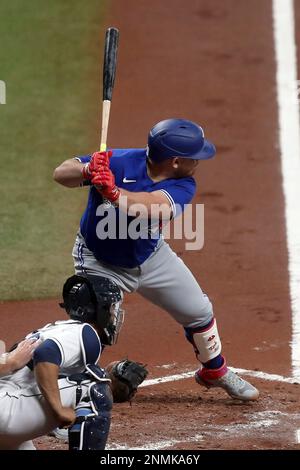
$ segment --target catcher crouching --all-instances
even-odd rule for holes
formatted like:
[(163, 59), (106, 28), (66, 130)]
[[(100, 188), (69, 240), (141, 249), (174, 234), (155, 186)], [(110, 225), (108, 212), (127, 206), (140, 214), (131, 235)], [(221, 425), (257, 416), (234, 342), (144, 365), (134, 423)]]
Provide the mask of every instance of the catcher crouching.
[[(143, 365), (127, 359), (109, 364), (107, 371), (97, 365), (104, 346), (115, 344), (123, 323), (124, 312), (121, 308), (122, 302), (122, 295), (118, 286), (108, 278), (102, 277), (88, 278), (74, 275), (64, 283), (62, 305), (71, 319), (48, 324), (28, 334), (26, 338), (30, 340), (39, 339), (39, 344), (33, 352), (29, 362), (17, 370), (8, 371), (0, 380), (0, 449), (4, 450), (21, 449), (35, 449), (32, 439), (45, 435), (57, 428), (68, 429), (69, 450), (105, 450), (110, 428), (112, 404), (132, 399), (148, 372)], [(4, 358), (9, 358), (9, 352)]]

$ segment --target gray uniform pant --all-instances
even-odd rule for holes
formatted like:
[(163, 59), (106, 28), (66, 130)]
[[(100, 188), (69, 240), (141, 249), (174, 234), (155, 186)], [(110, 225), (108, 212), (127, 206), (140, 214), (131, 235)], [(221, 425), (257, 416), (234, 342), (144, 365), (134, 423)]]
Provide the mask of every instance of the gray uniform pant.
[(180, 324), (184, 327), (202, 327), (209, 323), (213, 316), (212, 305), (208, 297), (201, 289), (191, 272), (184, 263), (171, 249), (165, 241), (160, 240), (154, 253), (141, 265), (133, 269), (119, 267), (98, 261), (86, 246), (84, 239), (80, 233), (77, 236), (73, 250), (73, 255), (76, 275), (95, 275), (106, 277), (116, 282), (122, 290), (129, 293), (137, 292), (149, 301), (165, 310)]

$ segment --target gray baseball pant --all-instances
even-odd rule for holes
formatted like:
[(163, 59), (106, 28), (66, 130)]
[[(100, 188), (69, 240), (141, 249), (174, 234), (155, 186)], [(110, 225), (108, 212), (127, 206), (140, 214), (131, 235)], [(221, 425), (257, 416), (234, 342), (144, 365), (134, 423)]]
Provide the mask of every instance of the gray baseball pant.
[(73, 250), (73, 255), (76, 275), (90, 275), (107, 277), (113, 281), (124, 291), (129, 293), (137, 292), (145, 298), (166, 311), (180, 324), (184, 327), (196, 328), (206, 326), (213, 317), (212, 305), (208, 297), (201, 289), (195, 278), (189, 269), (164, 240), (160, 240), (156, 249), (144, 263), (135, 268), (123, 268), (98, 261), (86, 246), (84, 238), (78, 232)]

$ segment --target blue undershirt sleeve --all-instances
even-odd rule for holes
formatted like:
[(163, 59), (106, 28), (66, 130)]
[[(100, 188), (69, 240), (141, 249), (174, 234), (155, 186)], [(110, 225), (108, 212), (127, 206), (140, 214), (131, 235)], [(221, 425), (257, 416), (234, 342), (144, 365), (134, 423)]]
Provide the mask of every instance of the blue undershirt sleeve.
[(97, 334), (93, 328), (89, 324), (85, 324), (82, 329), (82, 344), (83, 348), (82, 349), (84, 357), (85, 364), (96, 364), (100, 358), (101, 350), (101, 345), (100, 340)]
[(178, 182), (160, 189), (160, 190), (166, 197), (170, 202), (173, 214), (173, 218), (179, 215), (185, 209), (185, 205), (190, 203), (194, 196), (196, 191), (196, 184), (194, 179), (191, 177), (189, 178), (179, 179)]
[(82, 156), (77, 156), (73, 158), (76, 160), (77, 160), (82, 163), (86, 163), (90, 162), (91, 158), (91, 155), (86, 155)]
[(47, 339), (39, 346), (38, 346), (33, 355), (33, 360), (35, 365), (41, 362), (47, 362), (55, 364), (60, 367), (62, 360), (62, 356), (59, 348), (56, 343), (52, 340), (51, 339)]

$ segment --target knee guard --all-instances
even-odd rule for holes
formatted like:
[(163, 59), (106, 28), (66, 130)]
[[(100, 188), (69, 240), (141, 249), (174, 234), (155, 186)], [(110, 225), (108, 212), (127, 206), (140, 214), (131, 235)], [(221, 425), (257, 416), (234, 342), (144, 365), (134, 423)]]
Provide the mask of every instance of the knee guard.
[(111, 416), (111, 412), (113, 401), (111, 389), (108, 381), (91, 384), (89, 391), (89, 402), (81, 401), (75, 409), (77, 418), (74, 425), (69, 430), (69, 450), (104, 450), (105, 448), (110, 428)]
[(216, 321), (213, 317), (212, 323), (211, 321), (208, 326), (204, 328), (185, 328), (185, 332), (187, 340), (193, 345), (197, 359), (202, 363), (205, 363), (213, 359), (218, 356), (221, 352), (221, 343), (217, 327)]

